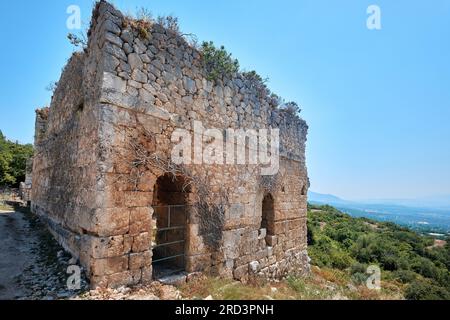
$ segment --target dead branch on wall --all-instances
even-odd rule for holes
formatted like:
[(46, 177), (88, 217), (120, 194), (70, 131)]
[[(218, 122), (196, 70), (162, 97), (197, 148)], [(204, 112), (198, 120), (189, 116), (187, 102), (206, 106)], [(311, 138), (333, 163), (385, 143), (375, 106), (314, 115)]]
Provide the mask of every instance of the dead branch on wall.
[(118, 179), (125, 182), (137, 191), (142, 180), (146, 172), (151, 172), (160, 176), (167, 175), (171, 176), (174, 181), (181, 177), (183, 178), (183, 191), (194, 190), (194, 214), (198, 217), (200, 234), (203, 238), (206, 245), (212, 248), (216, 249), (220, 247), (222, 239), (222, 234), (225, 222), (225, 209), (230, 206), (228, 194), (232, 191), (222, 185), (218, 191), (214, 192), (210, 189), (213, 182), (205, 171), (194, 173), (188, 166), (174, 164), (167, 156), (151, 150), (149, 147), (155, 139), (155, 135), (147, 130), (136, 119), (137, 129), (125, 129), (119, 132), (126, 143), (126, 151), (119, 156), (119, 166), (128, 168), (127, 173), (119, 174)]

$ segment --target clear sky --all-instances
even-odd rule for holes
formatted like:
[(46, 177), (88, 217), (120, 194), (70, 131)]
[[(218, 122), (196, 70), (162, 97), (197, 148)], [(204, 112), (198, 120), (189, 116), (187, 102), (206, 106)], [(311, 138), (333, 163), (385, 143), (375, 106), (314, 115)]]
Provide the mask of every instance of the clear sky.
[[(307, 159), (313, 191), (330, 193), (349, 199), (414, 197), (432, 195), (450, 194), (450, 0), (370, 0), (276, 0), (194, 0), (155, 0), (149, 1), (115, 0), (115, 4), (123, 11), (133, 12), (143, 5), (156, 14), (173, 14), (179, 17), (183, 32), (196, 34), (200, 40), (210, 40), (226, 46), (247, 70), (256, 70), (262, 75), (270, 78), (269, 88), (288, 100), (296, 100), (303, 108), (302, 115), (310, 125)], [(51, 94), (45, 89), (50, 82), (58, 80), (62, 68), (73, 50), (66, 38), (67, 6), (74, 4), (80, 6), (83, 21), (88, 25), (93, 0), (33, 1), (18, 0), (14, 1), (0, 1), (1, 67), (0, 88), (0, 129), (9, 139), (32, 143), (34, 131), (34, 109), (49, 104)], [(366, 26), (368, 5), (377, 4), (381, 10), (382, 30), (368, 30)]]

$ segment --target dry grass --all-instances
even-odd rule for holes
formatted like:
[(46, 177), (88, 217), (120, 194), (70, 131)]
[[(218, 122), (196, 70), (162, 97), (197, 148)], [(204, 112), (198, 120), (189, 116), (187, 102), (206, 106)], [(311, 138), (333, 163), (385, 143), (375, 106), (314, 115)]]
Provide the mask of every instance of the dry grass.
[(139, 19), (135, 19), (131, 17), (126, 17), (123, 22), (123, 27), (126, 28), (129, 26), (134, 29), (138, 31), (139, 37), (144, 40), (144, 39), (148, 39), (150, 36), (150, 30), (154, 22), (150, 19), (145, 19), (143, 18)]
[(14, 208), (11, 206), (0, 203), (0, 211), (6, 211), (10, 212), (14, 211)]
[(278, 282), (259, 282), (248, 284), (244, 284), (232, 280), (216, 278), (200, 277), (180, 287), (179, 289), (184, 299), (199, 300), (211, 297), (216, 300), (396, 300), (403, 299), (402, 288), (400, 284), (393, 282), (382, 282), (382, 290), (371, 290), (364, 286), (357, 286), (352, 283), (349, 276), (345, 272), (332, 269), (321, 269), (313, 267), (311, 275), (305, 278), (291, 277)]
[(313, 270), (313, 274), (315, 274), (317, 278), (322, 279), (326, 281), (331, 282), (340, 286), (344, 286), (349, 283), (350, 279), (348, 275), (343, 271), (336, 269), (331, 269), (325, 268), (321, 269), (314, 267)]
[(14, 207), (8, 204), (7, 205), (7, 201), (11, 200), (11, 195), (0, 193), (0, 211), (14, 211)]

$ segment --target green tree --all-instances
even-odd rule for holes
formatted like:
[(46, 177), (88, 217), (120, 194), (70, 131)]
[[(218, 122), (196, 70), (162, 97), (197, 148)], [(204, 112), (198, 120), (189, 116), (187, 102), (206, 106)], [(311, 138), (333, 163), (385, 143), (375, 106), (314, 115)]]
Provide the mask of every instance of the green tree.
[(432, 284), (422, 280), (423, 281), (413, 281), (407, 288), (405, 293), (405, 297), (409, 300), (450, 300), (450, 293), (446, 289)]
[(17, 187), (20, 182), (24, 181), (26, 169), (26, 162), (33, 154), (33, 146), (30, 144), (23, 145), (16, 142), (12, 142), (6, 139), (6, 138), (0, 130), (0, 186), (8, 186)]
[(226, 51), (225, 47), (216, 48), (213, 42), (203, 42), (200, 50), (202, 51), (204, 65), (208, 73), (207, 77), (209, 81), (214, 81), (224, 76), (230, 76), (235, 73), (239, 71), (239, 64), (238, 60), (232, 58), (232, 55)]

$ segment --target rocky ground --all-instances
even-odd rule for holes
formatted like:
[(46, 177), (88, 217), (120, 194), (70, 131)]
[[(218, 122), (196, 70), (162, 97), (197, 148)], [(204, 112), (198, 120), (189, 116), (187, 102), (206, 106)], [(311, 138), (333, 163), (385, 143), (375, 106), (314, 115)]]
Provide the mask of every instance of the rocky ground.
[(25, 294), (25, 289), (17, 285), (16, 281), (17, 277), (21, 274), (30, 261), (31, 250), (28, 243), (34, 241), (26, 233), (26, 223), (21, 214), (12, 212), (8, 213), (4, 211), (0, 211), (0, 244), (1, 248), (0, 253), (0, 299), (12, 299), (17, 298)]
[(0, 211), (0, 300), (63, 300), (67, 299), (84, 300), (157, 300), (161, 299), (172, 300), (181, 299), (181, 294), (175, 287), (157, 283), (129, 288), (98, 290), (90, 291), (87, 280), (82, 274), (80, 286), (80, 290), (69, 290), (67, 284), (68, 278), (72, 275), (67, 273), (69, 266), (77, 265), (77, 261), (64, 251), (57, 243), (38, 218), (17, 205), (9, 210)]
[(0, 299), (9, 300), (45, 300), (66, 299), (77, 295), (87, 290), (88, 286), (86, 281), (82, 276), (80, 290), (72, 291), (67, 289), (67, 280), (70, 275), (67, 271), (68, 266), (75, 265), (76, 261), (59, 246), (38, 219), (17, 205), (13, 211), (0, 211)]
[(182, 300), (182, 295), (175, 287), (155, 282), (148, 285), (141, 285), (131, 288), (124, 287), (117, 289), (100, 289), (86, 292), (75, 297), (72, 298), (75, 300)]

